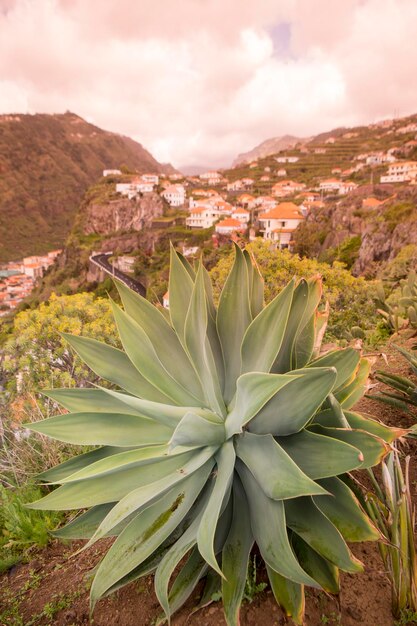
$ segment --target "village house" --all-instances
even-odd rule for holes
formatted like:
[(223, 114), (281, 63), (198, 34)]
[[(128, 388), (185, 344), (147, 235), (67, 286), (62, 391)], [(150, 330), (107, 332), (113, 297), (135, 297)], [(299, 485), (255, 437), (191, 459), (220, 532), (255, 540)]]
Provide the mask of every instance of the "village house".
[(169, 309), (169, 291), (168, 291), (164, 294), (163, 299), (163, 307), (167, 309)]
[(211, 185), (215, 185), (221, 183), (223, 179), (223, 177), (219, 172), (215, 171), (209, 171), (203, 173), (199, 175), (200, 180), (206, 184)]
[(176, 185), (171, 185), (164, 190), (161, 195), (171, 206), (178, 207), (184, 205), (185, 199), (185, 191), (184, 186), (179, 184), (174, 184)]
[(339, 194), (341, 195), (345, 195), (355, 190), (358, 186), (355, 182), (346, 180), (348, 181), (343, 181), (340, 183), (339, 190)]
[(326, 148), (322, 147), (319, 147), (314, 149), (314, 154), (325, 154), (326, 152)]
[(287, 170), (283, 168), (281, 168), (277, 170), (276, 174), (281, 177), (282, 176), (286, 176), (287, 174)]
[(236, 204), (245, 208), (251, 208), (255, 206), (256, 202), (255, 197), (250, 194), (248, 194), (244, 193), (244, 194), (239, 195), (236, 200)]
[(275, 184), (272, 188), (272, 194), (277, 197), (284, 197), (296, 193), (305, 189), (306, 185), (302, 183), (297, 182), (290, 180), (285, 180)]
[(256, 162), (251, 162), (249, 165), (250, 169), (254, 169), (254, 168), (258, 167), (258, 162), (254, 161)]
[(390, 164), (387, 174), (380, 177), (380, 182), (383, 183), (408, 182), (416, 181), (417, 173), (417, 161), (398, 161)]
[(320, 199), (320, 193), (311, 191), (305, 191), (307, 192), (303, 192), (297, 196), (297, 198), (301, 198), (304, 202), (313, 202), (319, 199)]
[(279, 163), (295, 163), (299, 161), (299, 157), (295, 156), (278, 156), (280, 157), (275, 157), (275, 160)]
[(269, 182), (270, 180), (270, 176), (266, 175), (262, 175), (264, 176), (261, 176), (260, 181), (263, 182)]
[(244, 186), (243, 182), (239, 179), (238, 180), (228, 183), (226, 187), (227, 191), (238, 191), (244, 188)]
[(135, 198), (140, 193), (150, 193), (153, 191), (155, 183), (144, 179), (143, 176), (139, 178), (133, 178), (131, 181), (123, 183), (116, 183), (116, 192), (131, 199)]
[(179, 173), (174, 173), (172, 174), (171, 174), (167, 177), (172, 181), (176, 181), (181, 180), (184, 178), (183, 174)]
[(246, 229), (246, 225), (241, 222), (237, 219), (231, 218), (227, 218), (217, 223), (215, 227), (215, 231), (219, 234), (224, 235), (230, 234), (234, 232), (244, 232)]
[(329, 178), (331, 179), (326, 179), (320, 182), (319, 185), (319, 189), (325, 192), (338, 192), (342, 181), (338, 179), (334, 178)]
[(251, 212), (246, 209), (242, 208), (239, 208), (232, 212), (231, 217), (236, 220), (237, 220), (243, 224), (248, 224), (250, 220), (250, 213)]
[(392, 153), (376, 152), (368, 155), (365, 161), (367, 165), (378, 165), (382, 164), (386, 162), (394, 162), (397, 160)]
[(122, 174), (121, 170), (117, 169), (104, 169), (103, 172), (103, 177), (105, 177), (115, 175), (120, 175)]
[(338, 179), (332, 178), (321, 181), (319, 185), (319, 189), (324, 192), (336, 192), (341, 195), (345, 195), (350, 192), (357, 188), (358, 185), (352, 181), (342, 181)]
[(255, 206), (260, 207), (264, 210), (268, 210), (274, 208), (276, 205), (276, 199), (271, 196), (259, 196), (255, 198)]
[(292, 236), (295, 230), (304, 218), (298, 206), (290, 202), (279, 203), (274, 209), (260, 215), (258, 219), (261, 225), (261, 230), (264, 238), (277, 243), (279, 248), (291, 248)]
[(144, 182), (153, 183), (154, 185), (158, 185), (159, 183), (159, 175), (157, 174), (151, 174), (147, 173), (149, 174), (143, 174), (142, 177), (141, 177)]
[(242, 177), (241, 181), (244, 187), (250, 187), (253, 185), (254, 181), (254, 179), (247, 177), (243, 178)]
[(216, 209), (212, 207), (195, 207), (190, 210), (190, 215), (186, 219), (186, 225), (190, 228), (209, 228), (213, 226), (220, 216), (220, 212)]

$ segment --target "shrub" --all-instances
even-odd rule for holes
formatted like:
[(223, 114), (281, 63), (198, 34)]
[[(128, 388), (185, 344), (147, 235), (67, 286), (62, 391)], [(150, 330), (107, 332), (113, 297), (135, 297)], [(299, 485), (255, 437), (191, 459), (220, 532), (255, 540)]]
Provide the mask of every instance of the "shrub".
[[(253, 254), (265, 280), (265, 300), (269, 303), (288, 282), (294, 276), (312, 277), (321, 274), (323, 281), (323, 293), (330, 306), (330, 314), (326, 339), (330, 341), (342, 339), (347, 328), (359, 326), (365, 330), (374, 327), (376, 318), (373, 298), (375, 294), (375, 284), (362, 278), (353, 277), (340, 263), (336, 263), (332, 266), (312, 259), (302, 259), (286, 250), (276, 250), (260, 238), (248, 245), (248, 250)], [(212, 269), (211, 276), (214, 281), (214, 292), (217, 299), (224, 283), (228, 271), (232, 264), (232, 257), (228, 256), (220, 261), (216, 267)]]
[(97, 380), (79, 359), (70, 352), (60, 333), (69, 332), (105, 340), (114, 345), (118, 345), (116, 330), (114, 325), (109, 300), (100, 298), (96, 299), (92, 294), (82, 293), (70, 296), (57, 296), (53, 293), (49, 301), (40, 304), (37, 309), (23, 311), (15, 317), (12, 336), (5, 344), (4, 370), (12, 377), (12, 387), (18, 386), (21, 393), (48, 386), (72, 386), (76, 384), (85, 385), (87, 381)]
[(293, 280), (264, 308), (262, 279), (248, 254), (236, 246), (234, 263), (215, 308), (209, 277), (201, 262), (196, 273), (184, 258), (172, 251), (170, 277), (170, 320), (143, 298), (119, 284), (124, 309), (112, 306), (124, 350), (69, 334), (66, 339), (93, 370), (125, 391), (117, 392), (105, 388), (52, 390), (45, 393), (72, 412), (29, 425), (34, 430), (71, 444), (102, 446), (41, 474), (41, 480), (62, 485), (32, 506), (35, 510), (89, 508), (59, 532), (57, 536), (90, 538), (87, 547), (108, 534), (117, 537), (98, 567), (91, 589), (91, 604), (134, 579), (154, 571), (156, 595), (168, 617), (181, 606), (207, 572), (221, 577), (223, 604), (228, 625), (238, 624), (251, 550), (256, 541), (276, 599), (299, 625), (303, 620), (304, 584), (335, 593), (339, 590), (339, 568), (352, 573), (363, 569), (345, 542), (371, 540), (379, 536), (343, 479), (345, 472), (375, 465), (386, 453), (397, 432), (350, 410), (363, 391), (369, 366), (354, 349), (336, 350), (318, 358), (320, 326), (317, 310), (321, 295), (320, 278)]

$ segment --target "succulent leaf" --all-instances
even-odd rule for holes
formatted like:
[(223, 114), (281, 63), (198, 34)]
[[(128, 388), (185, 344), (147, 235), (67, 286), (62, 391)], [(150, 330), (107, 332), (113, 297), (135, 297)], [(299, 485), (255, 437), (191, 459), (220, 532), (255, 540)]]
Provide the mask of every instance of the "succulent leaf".
[(255, 541), (265, 563), (275, 598), (299, 625), (303, 621), (305, 584), (336, 594), (339, 588), (339, 568), (351, 572), (361, 569), (345, 542), (377, 539), (379, 535), (361, 507), (346, 479), (346, 472), (375, 465), (387, 454), (393, 441), (404, 433), (349, 410), (364, 392), (370, 364), (351, 348), (318, 354), (329, 310), (319, 311), (322, 288), (320, 278), (294, 280), (266, 307), (263, 298), (263, 280), (252, 256), (235, 245), (235, 259), (216, 308), (209, 275), (201, 261), (195, 269), (172, 247), (169, 283), (170, 307), (168, 318), (139, 295), (117, 284), (124, 308), (112, 305), (124, 351), (83, 337), (65, 335), (70, 345), (96, 374), (115, 388), (51, 389), (44, 394), (70, 411), (27, 426), (35, 431), (75, 444), (101, 446), (39, 474), (40, 482), (61, 485), (30, 506), (36, 509), (89, 509), (54, 534), (64, 539), (85, 538), (89, 545), (104, 537), (116, 537), (97, 569), (91, 591), (91, 605), (130, 582), (155, 571), (156, 594), (168, 619), (185, 602), (201, 579), (207, 575), (207, 592), (221, 586), (227, 626), (237, 626), (252, 546)]

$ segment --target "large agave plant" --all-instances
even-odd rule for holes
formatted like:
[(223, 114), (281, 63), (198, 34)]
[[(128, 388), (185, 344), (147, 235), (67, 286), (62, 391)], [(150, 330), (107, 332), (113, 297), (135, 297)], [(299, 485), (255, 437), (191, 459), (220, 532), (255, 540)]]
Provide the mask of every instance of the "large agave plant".
[(369, 365), (351, 348), (316, 356), (322, 324), (318, 309), (321, 296), (321, 278), (293, 281), (266, 307), (263, 303), (263, 281), (248, 253), (235, 246), (235, 261), (215, 308), (209, 277), (201, 262), (196, 271), (172, 249), (169, 287), (170, 301), (169, 317), (123, 285), (118, 285), (124, 310), (114, 304), (114, 313), (124, 352), (86, 337), (66, 336), (71, 345), (96, 374), (122, 389), (57, 389), (46, 394), (71, 412), (28, 425), (37, 431), (68, 443), (101, 446), (41, 474), (42, 481), (62, 485), (31, 506), (38, 509), (88, 509), (56, 534), (62, 538), (89, 538), (87, 546), (108, 535), (117, 537), (96, 570), (91, 590), (91, 603), (141, 576), (155, 571), (155, 590), (167, 618), (185, 602), (200, 579), (206, 578), (209, 592), (220, 581), (226, 621), (230, 626), (238, 624), (250, 553), (255, 542), (264, 561), (275, 598), (298, 623), (302, 621), (305, 584), (335, 593), (339, 590), (339, 569), (352, 573), (363, 569), (345, 542), (377, 539), (379, 534), (358, 503), (344, 478), (348, 471), (377, 465), (399, 432), (349, 410), (363, 393)]

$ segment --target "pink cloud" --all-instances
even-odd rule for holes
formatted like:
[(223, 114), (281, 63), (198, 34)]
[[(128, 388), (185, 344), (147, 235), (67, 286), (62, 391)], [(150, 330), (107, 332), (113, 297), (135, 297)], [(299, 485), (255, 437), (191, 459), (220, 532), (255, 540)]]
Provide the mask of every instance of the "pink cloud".
[[(256, 3), (251, 0), (187, 0), (167, 2), (163, 0), (100, 0), (0, 0), (0, 112), (20, 111), (59, 112), (70, 109), (106, 128), (132, 136), (141, 142), (161, 160), (170, 160), (178, 166), (185, 163), (226, 164), (238, 153), (271, 136), (288, 133), (307, 135), (341, 125), (369, 122), (378, 117), (390, 116), (395, 108), (405, 115), (414, 111), (417, 100), (417, 52), (414, 44), (417, 7), (415, 0), (283, 0), (266, 0)], [(272, 34), (283, 21), (289, 34), (285, 55), (279, 56)]]

